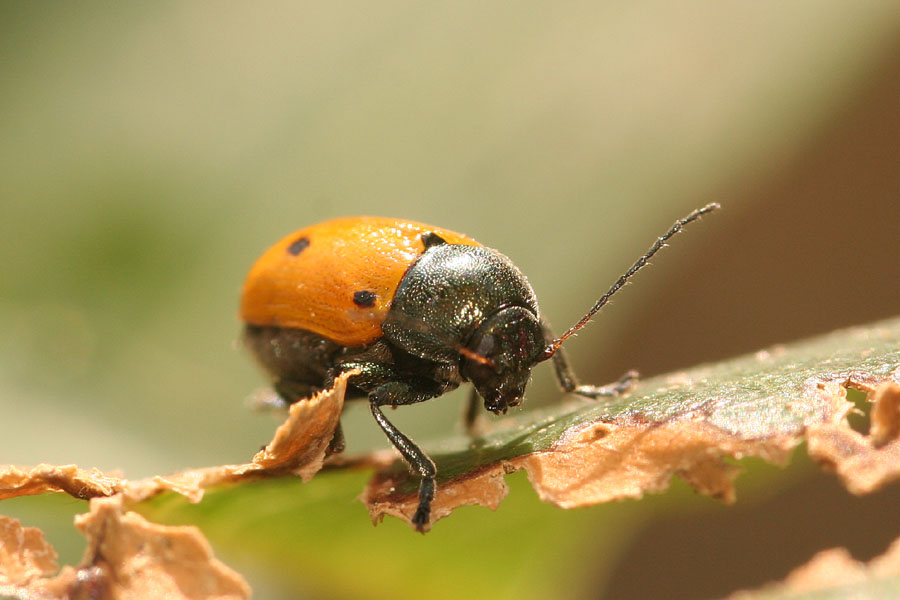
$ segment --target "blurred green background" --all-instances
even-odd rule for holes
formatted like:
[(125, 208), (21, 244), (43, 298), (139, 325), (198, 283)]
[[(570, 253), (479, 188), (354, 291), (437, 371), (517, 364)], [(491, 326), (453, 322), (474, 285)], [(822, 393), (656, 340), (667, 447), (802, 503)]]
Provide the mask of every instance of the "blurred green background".
[[(248, 410), (243, 399), (264, 380), (237, 346), (236, 302), (245, 272), (264, 248), (294, 229), (337, 215), (374, 214), (411, 218), (463, 232), (507, 254), (528, 275), (550, 320), (563, 330), (676, 218), (712, 200), (724, 208), (672, 243), (568, 348), (583, 379), (601, 384), (634, 367), (650, 375), (896, 314), (900, 292), (900, 4), (804, 0), (755, 3), (460, 2), (434, 6), (408, 2), (352, 3), (3, 3), (0, 7), (0, 258), (0, 402), (5, 426), (0, 441), (0, 463), (74, 463), (139, 477), (195, 466), (244, 461), (269, 438), (276, 421)], [(260, 598), (351, 597), (364, 588), (370, 597), (455, 597), (652, 597), (658, 584), (670, 598), (710, 597), (775, 578), (825, 545), (847, 544), (862, 558), (880, 551), (900, 527), (853, 522), (844, 492), (801, 462), (787, 472), (755, 464), (739, 483), (739, 508), (726, 509), (677, 485), (675, 492), (640, 502), (566, 512), (538, 503), (521, 476), (512, 477), (513, 493), (497, 513), (472, 508), (443, 521), (424, 539), (394, 521), (372, 529), (356, 497), (365, 475), (329, 476), (292, 488), (298, 503), (294, 521), (251, 539), (207, 512), (194, 515), (225, 560), (248, 573)], [(5, 503), (0, 511), (45, 528), (70, 563), (80, 557), (79, 537), (68, 528), (68, 514), (85, 510), (79, 501), (41, 498)], [(464, 394), (396, 412), (397, 425), (419, 441), (455, 428)], [(366, 412), (355, 407), (344, 418), (351, 451), (388, 445)], [(560, 397), (544, 368), (529, 389), (529, 406)], [(773, 513), (790, 516), (791, 533), (781, 538)], [(869, 501), (897, 506), (894, 488)], [(264, 489), (246, 511), (267, 511)]]

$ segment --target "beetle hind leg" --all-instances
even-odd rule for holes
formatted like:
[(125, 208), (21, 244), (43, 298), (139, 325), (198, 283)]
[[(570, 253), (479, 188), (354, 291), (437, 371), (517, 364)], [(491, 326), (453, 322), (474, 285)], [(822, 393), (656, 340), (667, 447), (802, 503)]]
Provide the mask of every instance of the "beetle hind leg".
[(339, 421), (326, 451), (328, 455), (339, 454), (345, 450), (346, 442), (341, 423)]

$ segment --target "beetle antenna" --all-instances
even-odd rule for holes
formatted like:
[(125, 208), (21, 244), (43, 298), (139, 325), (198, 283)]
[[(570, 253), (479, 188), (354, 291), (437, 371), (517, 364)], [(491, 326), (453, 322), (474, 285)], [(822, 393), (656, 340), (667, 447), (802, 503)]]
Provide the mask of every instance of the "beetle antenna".
[(586, 325), (591, 319), (609, 300), (612, 296), (624, 286), (626, 282), (642, 268), (648, 264), (649, 259), (665, 246), (666, 241), (682, 230), (684, 226), (700, 218), (700, 217), (721, 207), (718, 203), (712, 203), (693, 211), (685, 217), (675, 222), (673, 226), (662, 236), (658, 238), (645, 254), (636, 261), (626, 273), (622, 275), (598, 301), (584, 317), (561, 336), (548, 344), (544, 349), (543, 354), (540, 360), (546, 360), (553, 356), (563, 343), (570, 337)]

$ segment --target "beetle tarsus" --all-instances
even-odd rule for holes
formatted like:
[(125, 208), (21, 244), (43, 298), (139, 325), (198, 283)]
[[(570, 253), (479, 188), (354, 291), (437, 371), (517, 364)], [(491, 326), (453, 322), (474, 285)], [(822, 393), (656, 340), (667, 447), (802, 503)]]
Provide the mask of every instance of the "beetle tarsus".
[(435, 485), (435, 481), (433, 477), (423, 477), (419, 489), (419, 502), (415, 513), (412, 519), (412, 522), (418, 532), (425, 533), (425, 527), (429, 524), (431, 515), (431, 503), (434, 497)]
[(571, 391), (578, 395), (593, 399), (604, 397), (617, 397), (625, 394), (629, 392), (637, 385), (639, 378), (639, 373), (633, 370), (626, 373), (615, 382), (602, 386), (578, 385)]

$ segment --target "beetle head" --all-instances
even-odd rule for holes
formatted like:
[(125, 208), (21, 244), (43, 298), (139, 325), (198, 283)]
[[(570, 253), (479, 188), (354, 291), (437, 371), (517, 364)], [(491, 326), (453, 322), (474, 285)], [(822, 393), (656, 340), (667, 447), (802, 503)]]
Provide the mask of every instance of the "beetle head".
[(515, 306), (502, 309), (486, 319), (473, 336), (466, 348), (461, 350), (463, 361), (461, 371), (463, 376), (472, 382), (476, 390), (483, 399), (486, 409), (497, 414), (504, 414), (508, 407), (519, 405), (530, 377), (532, 367), (540, 360), (545, 346), (543, 330), (535, 314), (526, 308)]

